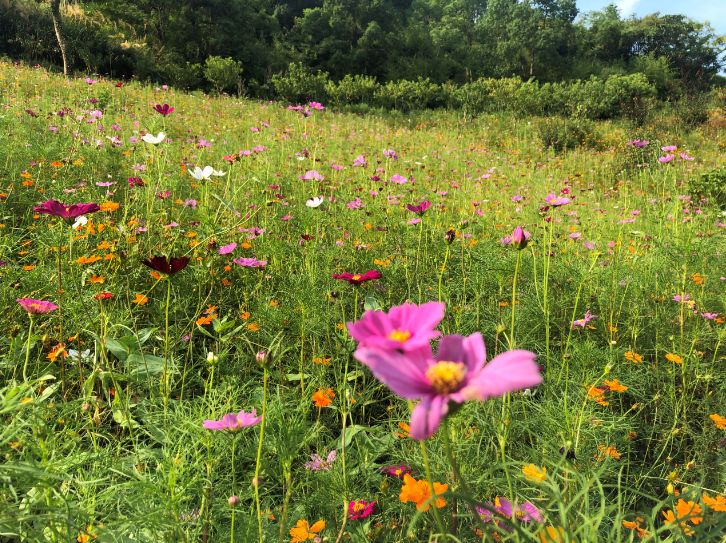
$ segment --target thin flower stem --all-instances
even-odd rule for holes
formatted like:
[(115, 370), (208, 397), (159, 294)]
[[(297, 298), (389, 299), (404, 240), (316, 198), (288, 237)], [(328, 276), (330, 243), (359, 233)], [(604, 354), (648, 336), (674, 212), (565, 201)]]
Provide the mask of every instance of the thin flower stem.
[(165, 336), (164, 359), (164, 366), (162, 376), (163, 379), (162, 392), (164, 396), (164, 408), (165, 420), (168, 409), (168, 401), (169, 397), (168, 390), (168, 374), (167, 376), (169, 361), (169, 349), (170, 345), (169, 332), (169, 316), (171, 292), (171, 282), (170, 277), (167, 277), (167, 290), (165, 312)]
[(259, 478), (265, 426), (266, 418), (267, 400), (268, 374), (266, 365), (263, 369), (263, 396), (261, 412), (260, 432), (256, 457), (255, 472), (253, 483), (255, 494), (255, 500), (258, 530), (259, 543), (263, 543), (264, 537), (262, 522), (262, 516), (259, 492)]
[(25, 362), (23, 368), (23, 380), (27, 382), (27, 370), (29, 363), (31, 342), (34, 320), (32, 314), (29, 315), (30, 321), (26, 346), (26, 353)]
[[(235, 495), (236, 481), (235, 458), (236, 436), (233, 432), (232, 437), (231, 459), (232, 479), (232, 495)], [(234, 543), (235, 523), (235, 506), (236, 505), (232, 504), (231, 520), (230, 537), (230, 543)]]
[(419, 445), (425, 469), (427, 481), (428, 482), (431, 495), (430, 499), (433, 507), (432, 508), (435, 521), (438, 529), (441, 534), (447, 533), (443, 524), (443, 522), (435, 505), (436, 497), (435, 491), (433, 483), (433, 478), (428, 454), (425, 443), (424, 441), (419, 441)]
[(517, 250), (517, 258), (513, 278), (512, 290), (511, 313), (511, 321), (508, 339), (509, 349), (514, 349), (516, 343), (515, 340), (515, 328), (516, 294), (518, 274), (521, 262), (521, 250)]
[(450, 428), (448, 423), (448, 419), (445, 419), (443, 425), (442, 431), (443, 439), (443, 444), (446, 455), (454, 473), (455, 483), (458, 483), (461, 487), (462, 492), (473, 514), (475, 519), (480, 519), (479, 515), (476, 509), (475, 502), (465, 479), (462, 477), (458, 463), (456, 459), (451, 445)]
[(442, 288), (443, 278), (448, 260), (450, 252), (450, 243), (447, 243), (444, 257), (444, 261), (441, 267), (438, 280), (438, 300), (442, 302)]

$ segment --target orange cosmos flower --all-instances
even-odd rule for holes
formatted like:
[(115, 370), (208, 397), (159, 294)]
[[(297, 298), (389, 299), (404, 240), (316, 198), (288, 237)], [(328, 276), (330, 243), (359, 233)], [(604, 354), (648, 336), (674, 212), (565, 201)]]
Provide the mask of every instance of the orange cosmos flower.
[(704, 493), (702, 497), (703, 503), (708, 507), (715, 511), (722, 512), (726, 512), (726, 497), (722, 495), (717, 495), (712, 498), (709, 494)]
[(522, 472), (525, 476), (526, 480), (533, 482), (542, 482), (546, 480), (547, 476), (547, 471), (546, 467), (540, 467), (533, 464), (529, 464), (522, 467)]
[(625, 354), (625, 359), (634, 363), (639, 363), (643, 361), (643, 356), (633, 351), (627, 351)]
[[(412, 502), (416, 504), (416, 507), (419, 512), (424, 512), (428, 511), (430, 507), (431, 491), (431, 486), (428, 481), (423, 480), (417, 481), (408, 473), (403, 478), (404, 483), (401, 489), (399, 497), (402, 503)], [(448, 485), (435, 482), (433, 482), (433, 488), (435, 496), (435, 500), (434, 504), (437, 509), (443, 508), (446, 504), (446, 499), (438, 497), (448, 491)]]
[(137, 293), (136, 295), (135, 293), (135, 298), (132, 303), (142, 306), (148, 303), (149, 299), (148, 297), (142, 294)]
[(120, 203), (109, 201), (100, 204), (100, 210), (110, 212), (115, 211), (120, 208)]
[(623, 392), (629, 389), (627, 386), (621, 384), (616, 378), (612, 380), (604, 380), (604, 384), (608, 387), (610, 391), (617, 392)]
[(622, 521), (623, 526), (628, 530), (635, 531), (638, 537), (641, 538), (647, 537), (651, 534), (649, 532), (640, 526), (640, 524), (643, 520), (642, 517), (638, 517), (633, 521)]
[(726, 417), (714, 413), (709, 416), (709, 417), (715, 424), (717, 428), (722, 430), (726, 430)]
[(326, 407), (332, 404), (333, 399), (335, 398), (335, 394), (331, 387), (326, 389), (318, 389), (312, 396), (312, 400), (315, 406), (319, 408)]
[(297, 521), (296, 526), (291, 529), (290, 532), (291, 539), (290, 543), (302, 543), (309, 540), (315, 539), (318, 535), (325, 527), (326, 525), (324, 520), (320, 520), (316, 522), (311, 526), (309, 524), (307, 520), (301, 519)]
[(676, 354), (672, 353), (667, 353), (665, 356), (666, 360), (667, 360), (675, 364), (682, 364), (682, 357)]

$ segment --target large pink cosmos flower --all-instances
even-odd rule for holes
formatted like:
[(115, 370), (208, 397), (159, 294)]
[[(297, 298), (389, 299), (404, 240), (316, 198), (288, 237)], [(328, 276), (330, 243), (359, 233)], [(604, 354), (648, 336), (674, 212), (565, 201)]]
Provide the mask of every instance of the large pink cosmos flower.
[(33, 207), (35, 212), (43, 214), (47, 214), (60, 217), (64, 219), (72, 219), (85, 214), (95, 212), (100, 210), (100, 206), (95, 203), (82, 203), (67, 205), (55, 200), (49, 200)]
[(49, 301), (26, 298), (20, 298), (15, 301), (26, 311), (30, 314), (42, 314), (49, 313), (59, 308), (59, 306)]
[(255, 408), (249, 414), (243, 410), (236, 414), (234, 413), (225, 414), (220, 420), (205, 420), (203, 423), (203, 428), (211, 430), (219, 430), (236, 431), (240, 429), (257, 425), (262, 419), (262, 417), (257, 417)]
[(477, 506), (476, 510), (483, 522), (490, 522), (494, 521), (507, 531), (511, 531), (510, 527), (501, 524), (495, 514), (508, 519), (516, 518), (519, 522), (531, 522), (542, 523), (544, 520), (542, 514), (536, 506), (530, 502), (525, 502), (515, 507), (507, 498), (501, 497), (496, 497), (493, 503), (488, 501), (484, 506)]
[(421, 305), (405, 304), (391, 308), (388, 313), (381, 311), (367, 311), (359, 321), (347, 323), (349, 333), (359, 344), (359, 348), (377, 348), (385, 350), (398, 350), (406, 352), (423, 348), (430, 349), (430, 341), (438, 337), (442, 334), (435, 329), (443, 318), (446, 304), (438, 302), (430, 302)]
[(482, 401), (521, 389), (538, 385), (542, 380), (535, 353), (523, 350), (513, 350), (498, 355), (487, 364), (485, 346), (481, 334), (475, 333), (470, 336), (452, 335), (444, 337), (441, 341), (436, 355), (429, 349), (420, 349), (407, 353), (368, 347), (359, 347), (354, 354), (355, 358), (368, 367), (377, 379), (384, 383), (395, 393), (405, 399), (420, 400), (412, 412), (410, 436), (417, 440), (423, 440), (433, 435), (448, 412), (450, 402), (459, 403), (469, 400)]

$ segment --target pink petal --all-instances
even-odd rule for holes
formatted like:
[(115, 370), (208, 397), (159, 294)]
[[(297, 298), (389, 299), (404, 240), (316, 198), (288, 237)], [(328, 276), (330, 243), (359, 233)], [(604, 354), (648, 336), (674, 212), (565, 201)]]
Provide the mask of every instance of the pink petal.
[(477, 332), (467, 337), (459, 335), (450, 335), (443, 338), (440, 342), (436, 360), (444, 361), (465, 362), (468, 373), (472, 375), (480, 370), (486, 358), (486, 352), (484, 343), (481, 334)]
[(464, 399), (471, 400), (475, 399), (483, 401), (491, 397), (498, 396), (521, 389), (538, 385), (542, 382), (539, 366), (535, 362), (536, 357), (534, 353), (524, 350), (512, 350), (498, 355), (487, 364), (475, 375), (471, 379), (466, 387), (459, 392)]
[(412, 413), (410, 424), (410, 434), (413, 439), (420, 440), (426, 439), (434, 434), (437, 430), (442, 420), (448, 412), (448, 400), (447, 396), (437, 395), (435, 396), (426, 396), (417, 404)]
[(387, 351), (379, 349), (359, 347), (354, 353), (354, 357), (368, 367), (377, 379), (386, 385), (396, 394), (407, 399), (417, 399), (432, 393), (432, 389), (424, 373), (426, 367), (425, 360), (417, 353), (410, 353), (406, 355), (393, 351)]

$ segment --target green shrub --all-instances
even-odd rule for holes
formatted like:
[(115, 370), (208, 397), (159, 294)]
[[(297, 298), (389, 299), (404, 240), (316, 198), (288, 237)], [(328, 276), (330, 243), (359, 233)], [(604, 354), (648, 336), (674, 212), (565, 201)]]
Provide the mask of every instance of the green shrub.
[(692, 196), (696, 198), (703, 198), (715, 204), (722, 209), (726, 209), (726, 169), (720, 168), (693, 178), (689, 182), (689, 190)]
[(590, 121), (583, 119), (566, 119), (558, 117), (552, 117), (541, 121), (537, 126), (538, 136), (544, 150), (551, 148), (557, 153), (584, 145), (594, 144), (597, 137), (595, 130), (594, 124)]
[(376, 91), (379, 87), (379, 85), (374, 77), (359, 75), (352, 75), (348, 74), (341, 80), (337, 82), (328, 82), (326, 86), (327, 93), (331, 104), (340, 106), (365, 103), (370, 105), (373, 101)]
[(684, 97), (673, 104), (673, 112), (681, 126), (689, 130), (701, 125), (708, 121), (711, 102), (711, 97), (707, 94), (697, 94)]
[(443, 95), (440, 86), (427, 78), (420, 78), (415, 81), (404, 80), (390, 81), (376, 90), (375, 100), (378, 105), (386, 109), (394, 109), (406, 112), (415, 110), (439, 107), (444, 105)]
[(291, 63), (286, 74), (282, 75), (278, 74), (272, 76), (272, 83), (278, 97), (291, 103), (298, 104), (308, 102), (313, 100), (322, 102), (326, 102), (328, 98), (328, 91), (330, 81), (326, 72), (320, 72), (314, 73), (308, 68), (301, 63)]
[(229, 57), (210, 56), (205, 60), (204, 76), (218, 94), (226, 90), (238, 90), (240, 86), (241, 80), (240, 76), (242, 71), (242, 67), (241, 63)]

